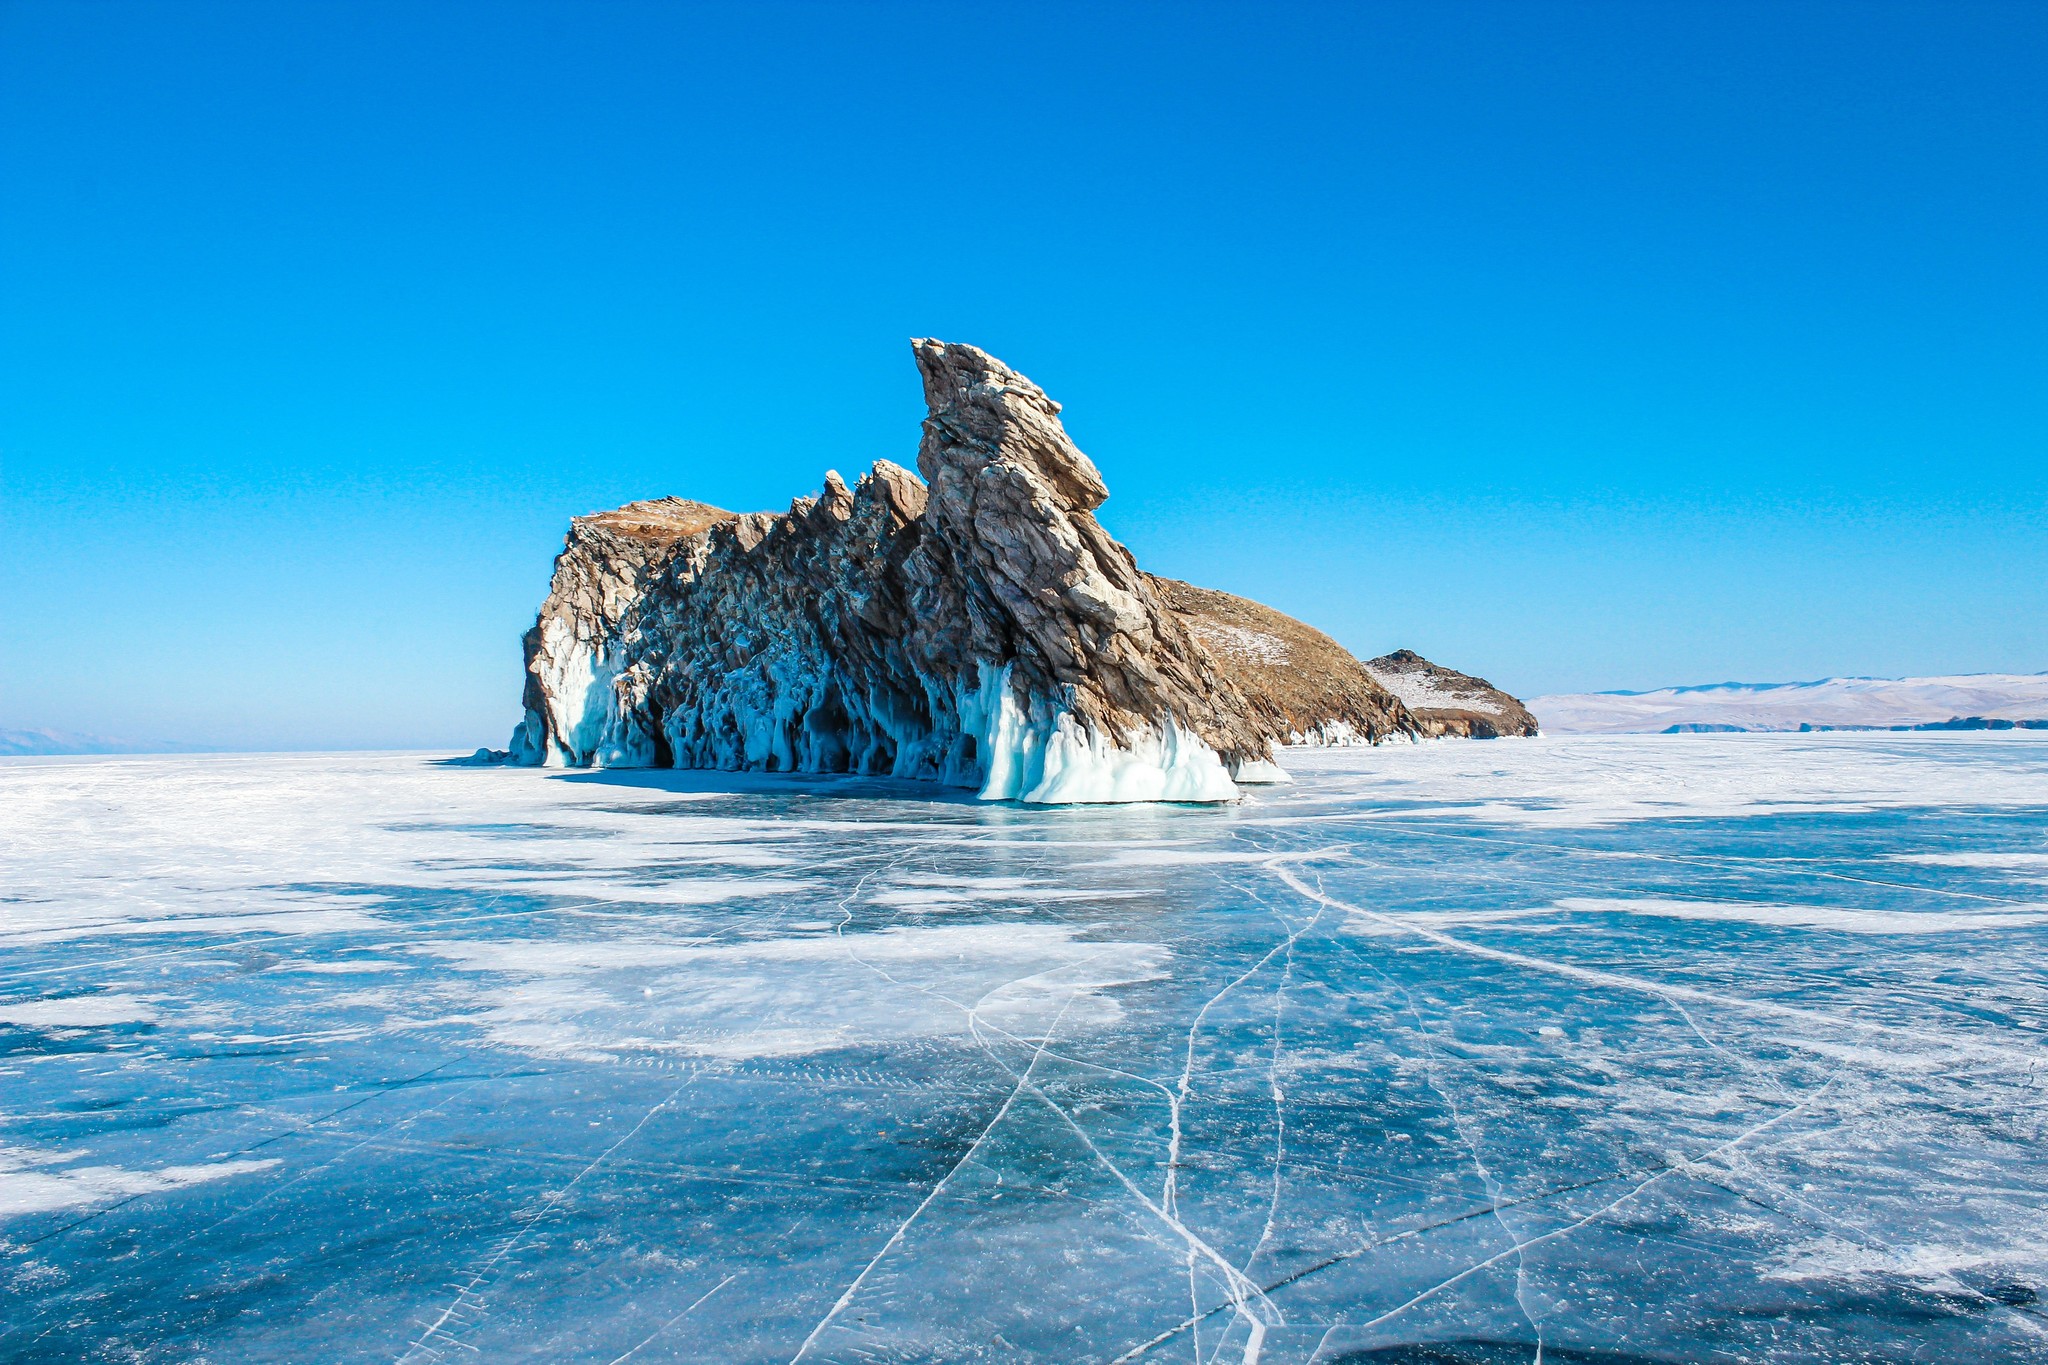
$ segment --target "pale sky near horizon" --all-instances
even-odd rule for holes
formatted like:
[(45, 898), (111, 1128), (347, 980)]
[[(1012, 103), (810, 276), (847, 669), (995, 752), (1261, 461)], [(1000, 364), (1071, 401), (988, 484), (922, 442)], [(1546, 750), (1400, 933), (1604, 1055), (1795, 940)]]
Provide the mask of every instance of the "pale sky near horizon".
[(926, 334), (984, 346), (1047, 387), (1113, 490), (1101, 518), (1151, 570), (1264, 599), (1370, 656), (1403, 645), (1524, 694), (1724, 681), (2048, 669), (2048, 4), (1718, 3), (1083, 6), (60, 3), (0, 0), (0, 591), (11, 610), (0, 662), (0, 724), (243, 747), (499, 746), (519, 714), (519, 652), (569, 516), (664, 494), (771, 510), (879, 457), (912, 463), (922, 408), (906, 339)]

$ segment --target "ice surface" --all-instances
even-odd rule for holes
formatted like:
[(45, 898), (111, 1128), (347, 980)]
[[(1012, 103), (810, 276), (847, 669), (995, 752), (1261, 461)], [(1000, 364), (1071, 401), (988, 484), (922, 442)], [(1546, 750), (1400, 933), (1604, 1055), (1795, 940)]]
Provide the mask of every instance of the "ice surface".
[(1227, 806), (1026, 807), (882, 780), (447, 766), (416, 756), (231, 757), (0, 762), (0, 1361), (1401, 1361), (1587, 1361), (2048, 1361), (2047, 1061), (2048, 734), (1584, 737), (1288, 752), (1295, 781)]

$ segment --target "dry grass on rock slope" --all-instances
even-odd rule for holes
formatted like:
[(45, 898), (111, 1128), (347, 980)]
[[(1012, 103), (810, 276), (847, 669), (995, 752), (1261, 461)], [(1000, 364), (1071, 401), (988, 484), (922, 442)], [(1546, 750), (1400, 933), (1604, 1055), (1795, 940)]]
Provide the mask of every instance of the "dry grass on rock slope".
[(1219, 671), (1280, 735), (1320, 743), (1372, 741), (1417, 729), (1401, 702), (1376, 680), (1356, 658), (1326, 634), (1256, 601), (1172, 579), (1149, 575), (1153, 586), (1213, 660)]

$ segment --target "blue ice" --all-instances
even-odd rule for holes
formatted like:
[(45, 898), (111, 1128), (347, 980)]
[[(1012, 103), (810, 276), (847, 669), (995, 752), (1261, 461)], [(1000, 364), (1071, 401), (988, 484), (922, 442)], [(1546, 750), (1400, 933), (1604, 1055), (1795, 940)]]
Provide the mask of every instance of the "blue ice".
[(2048, 1361), (2048, 979), (2048, 735), (1835, 735), (1544, 739), (1286, 753), (1295, 780), (1227, 807), (1024, 808), (898, 783), (686, 773), (475, 769), (392, 755), (31, 761), (0, 764), (0, 1355), (15, 1361), (1345, 1362)]

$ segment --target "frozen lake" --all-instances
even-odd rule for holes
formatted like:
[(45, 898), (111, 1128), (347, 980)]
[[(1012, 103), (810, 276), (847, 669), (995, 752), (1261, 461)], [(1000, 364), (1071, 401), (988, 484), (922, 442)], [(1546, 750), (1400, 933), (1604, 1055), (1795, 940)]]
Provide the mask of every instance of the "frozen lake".
[(1291, 754), (1299, 781), (1229, 808), (1021, 809), (873, 782), (461, 768), (412, 754), (0, 762), (0, 1358), (8, 1361), (1171, 1362), (1579, 1362), (2048, 1361), (2048, 735), (1827, 735), (1549, 738)]

